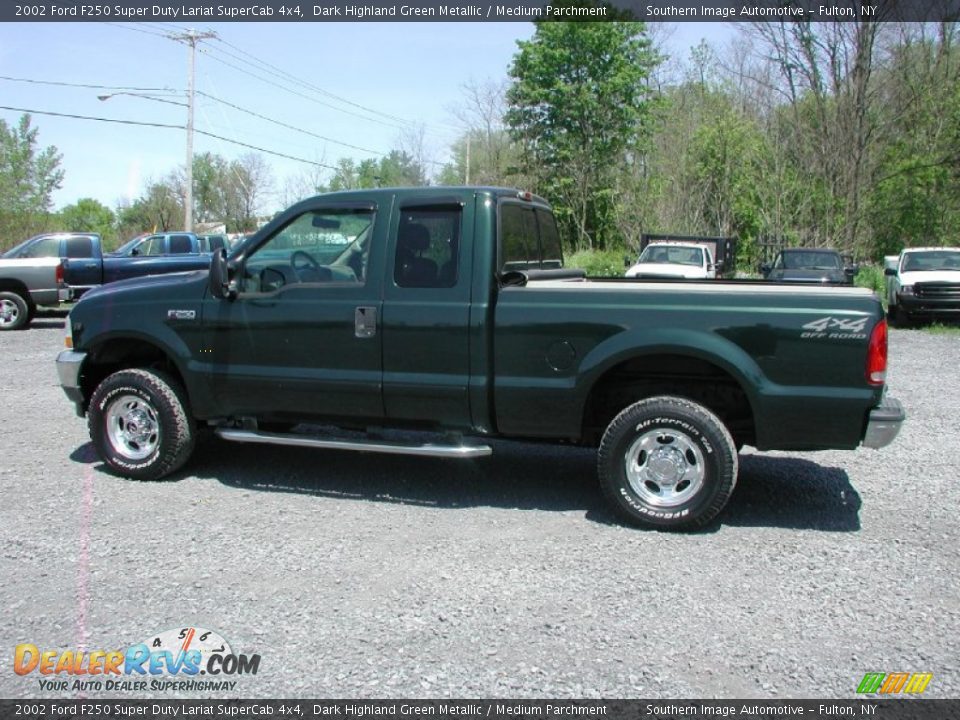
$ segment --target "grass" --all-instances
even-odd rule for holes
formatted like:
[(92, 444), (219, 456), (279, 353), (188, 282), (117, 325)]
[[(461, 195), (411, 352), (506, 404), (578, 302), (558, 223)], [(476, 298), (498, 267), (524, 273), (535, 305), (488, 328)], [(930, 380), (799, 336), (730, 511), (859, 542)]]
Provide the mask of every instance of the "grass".
[(935, 322), (924, 328), (923, 329), (932, 334), (937, 335), (944, 335), (960, 337), (960, 324), (956, 323), (948, 324), (940, 322)]
[(623, 249), (604, 251), (594, 251), (586, 250), (576, 252), (566, 257), (564, 263), (565, 267), (583, 269), (590, 277), (610, 277), (623, 276), (625, 272), (624, 259), (629, 253)]

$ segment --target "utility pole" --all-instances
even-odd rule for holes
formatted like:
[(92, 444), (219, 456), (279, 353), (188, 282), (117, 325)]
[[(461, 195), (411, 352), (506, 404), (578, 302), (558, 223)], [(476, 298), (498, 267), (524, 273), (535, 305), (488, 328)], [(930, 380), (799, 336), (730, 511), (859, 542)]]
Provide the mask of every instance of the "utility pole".
[(211, 31), (199, 32), (191, 29), (183, 33), (168, 36), (172, 39), (188, 45), (188, 69), (187, 120), (186, 165), (184, 230), (191, 233), (193, 229), (193, 170), (192, 166), (193, 156), (194, 114), (195, 90), (195, 55), (197, 43), (203, 40), (216, 38), (217, 34)]

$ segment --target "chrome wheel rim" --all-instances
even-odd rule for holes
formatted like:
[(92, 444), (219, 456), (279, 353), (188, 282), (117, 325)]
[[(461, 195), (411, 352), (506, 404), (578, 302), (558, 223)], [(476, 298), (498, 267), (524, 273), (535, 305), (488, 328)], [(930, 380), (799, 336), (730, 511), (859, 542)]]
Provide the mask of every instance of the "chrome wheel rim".
[(705, 466), (702, 452), (694, 441), (686, 434), (671, 428), (650, 430), (638, 438), (631, 444), (625, 456), (625, 470), (630, 487), (639, 498), (649, 505), (657, 507), (674, 507), (690, 500), (702, 487), (705, 475)]
[(0, 299), (0, 326), (10, 326), (16, 323), (20, 315), (20, 310), (16, 303), (8, 299)]
[(111, 402), (106, 414), (107, 435), (112, 448), (127, 460), (142, 460), (150, 456), (158, 448), (160, 437), (160, 429), (157, 411), (149, 402), (138, 396), (127, 394), (118, 397)]

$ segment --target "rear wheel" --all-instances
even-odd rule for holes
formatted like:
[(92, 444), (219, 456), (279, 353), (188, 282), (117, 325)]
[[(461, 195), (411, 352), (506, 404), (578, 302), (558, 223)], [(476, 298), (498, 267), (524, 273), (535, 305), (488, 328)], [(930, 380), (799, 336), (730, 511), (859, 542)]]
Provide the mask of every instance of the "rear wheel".
[(188, 413), (185, 393), (176, 381), (163, 373), (145, 369), (131, 369), (117, 372), (106, 378), (92, 394), (88, 415), (88, 425), (91, 438), (100, 456), (110, 468), (122, 476), (142, 480), (156, 480), (174, 472), (185, 463), (195, 447), (195, 426)]
[(725, 506), (736, 484), (738, 465), (736, 446), (728, 430), (717, 416), (701, 405), (679, 397), (661, 396), (640, 401), (623, 410), (609, 425), (602, 439), (598, 455), (598, 471), (603, 492), (620, 516), (636, 525), (666, 529), (677, 529), (703, 526), (715, 517)]
[(24, 328), (30, 322), (30, 308), (27, 302), (20, 294), (10, 291), (0, 292), (0, 331), (9, 330), (16, 330)]

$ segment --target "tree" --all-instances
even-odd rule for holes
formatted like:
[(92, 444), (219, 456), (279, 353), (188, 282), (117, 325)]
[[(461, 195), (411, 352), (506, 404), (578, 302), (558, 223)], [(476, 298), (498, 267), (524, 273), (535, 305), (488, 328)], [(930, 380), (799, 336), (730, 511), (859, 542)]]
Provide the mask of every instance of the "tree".
[(177, 173), (171, 173), (167, 178), (150, 182), (145, 192), (130, 205), (117, 210), (120, 238), (124, 240), (139, 233), (181, 229), (184, 217), (182, 196), (179, 191), (181, 187)]
[(86, 232), (94, 232), (100, 234), (106, 243), (115, 238), (115, 214), (108, 208), (93, 198), (84, 198), (79, 200), (75, 204), (66, 206), (60, 211), (58, 220), (63, 229), (67, 231)]
[(508, 73), (513, 81), (507, 93), (508, 109), (505, 119), (515, 139), (522, 144), (526, 171), (539, 182), (536, 189), (553, 201), (559, 219), (575, 234), (577, 247), (604, 247), (614, 243), (617, 235), (613, 217), (617, 169), (642, 147), (649, 134), (651, 97), (647, 79), (659, 59), (651, 50), (644, 23), (626, 22), (569, 22), (537, 21), (533, 39), (521, 42)]
[(39, 150), (37, 138), (38, 129), (31, 126), (31, 116), (24, 113), (15, 127), (0, 119), (0, 234), (6, 239), (17, 240), (41, 229), (52, 204), (52, 193), (62, 185), (64, 172), (60, 167), (62, 157), (54, 145)]

